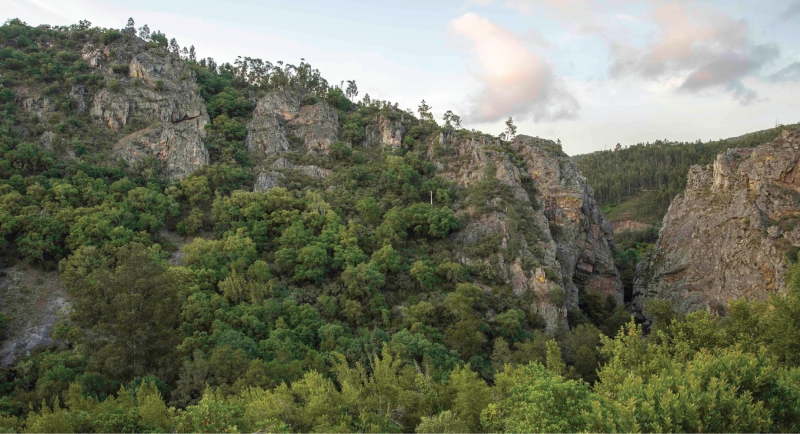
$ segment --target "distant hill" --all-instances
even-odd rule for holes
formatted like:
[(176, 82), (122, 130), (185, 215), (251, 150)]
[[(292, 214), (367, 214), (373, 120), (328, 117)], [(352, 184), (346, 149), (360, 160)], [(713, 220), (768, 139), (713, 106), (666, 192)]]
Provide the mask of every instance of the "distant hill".
[(718, 154), (730, 148), (751, 148), (773, 140), (784, 130), (799, 124), (780, 126), (731, 138), (707, 142), (679, 142), (664, 140), (638, 144), (629, 147), (574, 156), (580, 170), (594, 190), (596, 199), (609, 219), (618, 223), (629, 221), (656, 224), (663, 218), (673, 198), (685, 189), (688, 170), (694, 164), (704, 165), (712, 163)]

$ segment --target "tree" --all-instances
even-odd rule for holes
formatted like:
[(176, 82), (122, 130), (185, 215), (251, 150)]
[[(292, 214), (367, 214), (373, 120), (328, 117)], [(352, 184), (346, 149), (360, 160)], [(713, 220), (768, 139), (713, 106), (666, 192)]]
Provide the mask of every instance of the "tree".
[(146, 41), (146, 40), (150, 39), (150, 31), (149, 27), (146, 23), (144, 26), (139, 29), (139, 36)]
[(514, 124), (512, 117), (509, 117), (507, 121), (505, 122), (506, 128), (505, 132), (506, 138), (506, 140), (510, 141), (511, 140), (516, 136), (517, 128)]
[(354, 100), (355, 97), (358, 96), (358, 91), (357, 86), (355, 80), (348, 80), (347, 82), (346, 93), (347, 98)]
[(484, 431), (497, 432), (580, 432), (586, 429), (586, 414), (591, 408), (591, 392), (588, 385), (580, 381), (569, 380), (538, 363), (532, 363), (527, 366), (499, 374), (496, 384), (510, 384), (507, 397), (498, 403), (489, 404), (480, 415)]
[(433, 121), (434, 119), (431, 113), (431, 107), (425, 102), (424, 98), (421, 103), (418, 107), (418, 111), (421, 123), (428, 121)]
[(197, 58), (196, 57), (196, 53), (194, 45), (191, 45), (189, 50), (188, 57), (190, 61), (195, 62), (196, 62)]
[(168, 358), (176, 345), (178, 318), (184, 288), (178, 275), (152, 259), (153, 251), (134, 243), (116, 249), (89, 247), (81, 247), (67, 260), (60, 264), (62, 279), (68, 291), (74, 298), (70, 321), (80, 329), (77, 343), (84, 353), (90, 356), (91, 365), (109, 378), (123, 380), (169, 368), (175, 361)]
[(136, 35), (135, 23), (132, 17), (130, 17), (127, 22), (126, 26), (124, 30), (129, 33)]
[(171, 52), (176, 53), (180, 53), (180, 47), (176, 39), (172, 38), (169, 43), (169, 48)]
[(445, 124), (445, 128), (450, 131), (457, 130), (461, 128), (461, 118), (450, 110), (446, 111), (443, 117), (443, 120)]

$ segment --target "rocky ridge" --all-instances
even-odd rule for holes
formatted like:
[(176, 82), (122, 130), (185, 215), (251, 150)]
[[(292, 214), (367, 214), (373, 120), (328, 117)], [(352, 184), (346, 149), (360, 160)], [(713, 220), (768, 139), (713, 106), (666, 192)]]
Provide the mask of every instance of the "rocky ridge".
[(729, 301), (740, 298), (763, 299), (786, 288), (781, 277), (788, 267), (783, 254), (794, 246), (800, 246), (800, 138), (797, 131), (787, 130), (773, 142), (751, 149), (732, 149), (718, 155), (712, 166), (690, 168), (686, 191), (674, 199), (665, 217), (658, 241), (649, 255), (637, 267), (632, 305), (633, 311), (642, 318), (644, 304), (651, 299), (670, 299), (679, 313), (703, 309), (716, 313), (724, 313)]

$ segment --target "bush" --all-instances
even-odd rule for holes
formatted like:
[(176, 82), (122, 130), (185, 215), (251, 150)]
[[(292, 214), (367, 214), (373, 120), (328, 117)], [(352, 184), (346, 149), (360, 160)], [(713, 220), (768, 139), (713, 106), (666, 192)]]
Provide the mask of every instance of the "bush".
[(116, 74), (123, 75), (128, 75), (129, 73), (129, 66), (127, 65), (121, 64), (117, 64), (111, 66), (112, 71)]
[(101, 39), (104, 44), (108, 45), (122, 38), (122, 33), (115, 29), (110, 29), (102, 35)]
[(304, 96), (301, 101), (300, 104), (301, 107), (311, 105), (318, 104), (319, 100), (316, 96), (312, 95), (309, 94)]
[(121, 84), (118, 80), (114, 79), (113, 79), (108, 82), (108, 88), (113, 91), (117, 92), (121, 90)]
[(332, 106), (337, 109), (345, 112), (349, 109), (351, 105), (351, 101), (347, 98), (342, 90), (338, 88), (332, 88), (328, 90), (326, 98), (327, 102)]

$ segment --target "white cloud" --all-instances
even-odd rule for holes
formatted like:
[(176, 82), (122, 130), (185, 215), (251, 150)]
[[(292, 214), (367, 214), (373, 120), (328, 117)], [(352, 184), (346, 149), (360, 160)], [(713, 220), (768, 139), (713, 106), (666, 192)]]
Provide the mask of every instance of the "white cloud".
[(756, 44), (749, 38), (749, 25), (743, 20), (734, 20), (710, 8), (692, 8), (676, 2), (661, 4), (652, 11), (652, 19), (658, 30), (650, 43), (641, 48), (619, 41), (612, 43), (611, 52), (614, 62), (610, 69), (611, 76), (617, 78), (629, 77), (633, 75), (649, 79), (669, 79), (678, 76), (685, 77), (676, 90), (693, 93), (716, 88), (728, 91), (744, 105), (756, 100), (756, 92), (742, 84), (742, 79), (756, 73), (765, 65), (779, 57), (779, 49), (774, 44)]
[(468, 118), (480, 121), (491, 121), (513, 116), (524, 118), (531, 118), (536, 121), (576, 118), (579, 107), (578, 102), (566, 89), (562, 81), (556, 77), (547, 61), (527, 48), (522, 39), (487, 19), (474, 13), (467, 13), (449, 22), (452, 34), (465, 38), (471, 42), (473, 53), (478, 66), (473, 73), (483, 86), (483, 90), (469, 113)]

